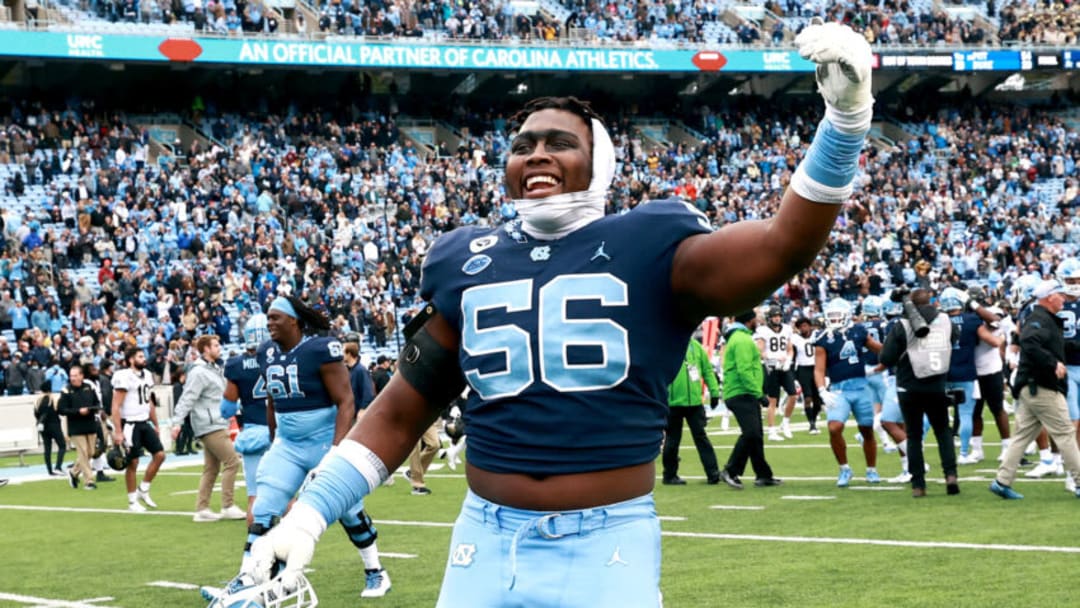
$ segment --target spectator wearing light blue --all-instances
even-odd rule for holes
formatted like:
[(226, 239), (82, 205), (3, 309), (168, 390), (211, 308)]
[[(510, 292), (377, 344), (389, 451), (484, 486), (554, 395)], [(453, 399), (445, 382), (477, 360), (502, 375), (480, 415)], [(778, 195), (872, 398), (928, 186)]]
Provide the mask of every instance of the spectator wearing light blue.
[(11, 325), (17, 337), (19, 336), (30, 327), (30, 312), (22, 301), (17, 301), (9, 310), (9, 314), (11, 318)]
[(44, 375), (45, 380), (50, 383), (50, 392), (55, 393), (59, 393), (67, 386), (69, 377), (67, 371), (57, 362), (55, 362), (45, 370)]

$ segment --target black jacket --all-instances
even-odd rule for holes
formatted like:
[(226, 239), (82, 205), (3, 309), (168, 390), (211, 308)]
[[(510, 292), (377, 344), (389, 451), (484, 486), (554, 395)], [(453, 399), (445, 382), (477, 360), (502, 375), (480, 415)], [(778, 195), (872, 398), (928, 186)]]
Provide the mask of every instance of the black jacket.
[[(97, 434), (98, 416), (101, 410), (101, 405), (98, 399), (96, 391), (86, 382), (77, 387), (69, 385), (63, 389), (58, 400), (58, 409), (60, 414), (67, 417), (68, 427), (68, 434), (72, 436)], [(79, 410), (84, 407), (90, 410), (86, 415), (79, 414)]]
[(1023, 323), (1020, 334), (1020, 357), (1015, 385), (1017, 394), (1030, 384), (1067, 394), (1067, 378), (1057, 379), (1055, 372), (1057, 363), (1065, 363), (1064, 348), (1063, 320), (1037, 304), (1031, 313)]
[(38, 401), (35, 407), (35, 417), (38, 423), (48, 427), (52, 427), (61, 428), (61, 422), (58, 413), (54, 407), (50, 395), (43, 395)]
[[(883, 343), (882, 351), (879, 355), (879, 362), (888, 367), (895, 367), (896, 380), (898, 389), (903, 389), (908, 392), (923, 393), (937, 393), (942, 394), (946, 392), (947, 372), (942, 374), (920, 379), (915, 376), (909, 358), (903, 356), (907, 349), (907, 336), (903, 324), (895, 321)], [(919, 308), (920, 313), (925, 321), (929, 324), (940, 314), (938, 309), (934, 306), (924, 306)], [(956, 324), (951, 324), (954, 342), (958, 331)]]

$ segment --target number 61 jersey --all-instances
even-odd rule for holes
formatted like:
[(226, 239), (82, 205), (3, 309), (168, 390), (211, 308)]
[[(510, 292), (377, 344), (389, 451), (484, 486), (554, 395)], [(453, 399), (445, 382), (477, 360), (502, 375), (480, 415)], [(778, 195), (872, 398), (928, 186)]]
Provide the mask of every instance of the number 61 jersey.
[(666, 419), (667, 387), (683, 359), (693, 326), (682, 321), (671, 288), (671, 268), (676, 247), (686, 237), (711, 231), (706, 218), (686, 204), (669, 200), (644, 204), (623, 215), (608, 215), (558, 240), (541, 241), (524, 234), (518, 221), (496, 228), (462, 228), (442, 236), (427, 254), (421, 280), (421, 293), (460, 333), (459, 361), (471, 391), (464, 413), (469, 434), (470, 463), (491, 472), (548, 475), (604, 470), (649, 462), (657, 456)]
[(257, 355), (261, 371), (261, 375), (253, 390), (254, 398), (272, 398), (278, 436), (291, 441), (312, 441), (321, 442), (333, 437), (336, 408), (322, 380), (320, 369), (323, 364), (336, 362), (343, 365), (343, 352), (341, 344), (336, 338), (305, 336), (291, 350), (283, 352), (280, 346), (272, 340), (267, 340), (259, 347)]

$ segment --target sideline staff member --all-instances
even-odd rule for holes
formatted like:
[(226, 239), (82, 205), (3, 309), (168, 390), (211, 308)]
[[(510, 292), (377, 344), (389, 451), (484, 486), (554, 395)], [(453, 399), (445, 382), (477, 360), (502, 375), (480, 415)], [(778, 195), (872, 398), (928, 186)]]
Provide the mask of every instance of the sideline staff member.
[(713, 406), (719, 400), (720, 389), (707, 352), (697, 339), (691, 338), (678, 374), (668, 388), (668, 402), (669, 406), (663, 455), (663, 475), (662, 482), (666, 485), (685, 485), (686, 481), (678, 476), (679, 458), (678, 452), (681, 441), (684, 419), (689, 427), (709, 484), (717, 484), (720, 479), (715, 452), (705, 430), (707, 420), (703, 402), (702, 380), (707, 385)]
[[(1013, 391), (1019, 402), (1016, 412), (1015, 429), (1012, 440), (990, 488), (991, 492), (1005, 499), (1020, 499), (1024, 497), (1011, 488), (1025, 448), (1044, 427), (1060, 449), (1067, 473), (1075, 479), (1080, 475), (1080, 451), (1077, 446), (1075, 428), (1070, 420), (1065, 397), (1067, 393), (1067, 372), (1065, 364), (1063, 322), (1057, 315), (1063, 307), (1065, 298), (1063, 286), (1057, 280), (1044, 280), (1035, 288), (1033, 295), (1037, 302), (1031, 313), (1023, 323), (1020, 336), (1020, 359)], [(1080, 499), (1080, 489), (1075, 494)]]
[(763, 368), (760, 362), (760, 351), (751, 336), (758, 323), (755, 313), (747, 310), (734, 317), (734, 321), (726, 330), (723, 368), (724, 372), (724, 393), (725, 403), (735, 416), (739, 424), (741, 433), (724, 468), (720, 474), (723, 481), (732, 488), (743, 489), (739, 476), (743, 474), (748, 458), (756, 474), (755, 486), (781, 486), (781, 481), (773, 476), (773, 471), (765, 459), (760, 405), (763, 394)]

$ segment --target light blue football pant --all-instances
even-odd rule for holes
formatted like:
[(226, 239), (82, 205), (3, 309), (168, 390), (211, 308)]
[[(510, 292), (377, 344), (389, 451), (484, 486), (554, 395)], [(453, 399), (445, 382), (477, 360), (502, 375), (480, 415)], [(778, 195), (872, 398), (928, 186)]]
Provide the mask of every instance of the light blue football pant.
[(880, 404), (884, 405), (887, 393), (887, 385), (885, 379), (885, 373), (876, 373), (878, 374), (868, 375), (866, 378), (872, 404)]
[(895, 376), (891, 374), (881, 374), (884, 376), (885, 392), (882, 407), (881, 421), (900, 424), (904, 424), (904, 418), (898, 402), (898, 396)]
[(437, 608), (590, 608), (611, 606), (656, 608), (661, 605), (659, 586), (661, 555), (660, 528), (652, 494), (606, 506), (566, 512), (529, 511), (498, 505), (482, 498), (469, 491), (453, 530), (449, 554)]
[(871, 395), (866, 378), (853, 378), (830, 385), (829, 391), (838, 397), (835, 405), (828, 410), (827, 421), (845, 423), (853, 413), (857, 424), (862, 427), (872, 427), (874, 415), (873, 406)]
[[(277, 518), (284, 514), (290, 502), (303, 485), (309, 472), (315, 469), (332, 445), (332, 426), (331, 431), (324, 441), (314, 441), (300, 443), (285, 441), (278, 437), (263, 456), (257, 470), (256, 499), (252, 508), (253, 522), (269, 528)], [(363, 509), (363, 499), (356, 505), (347, 511), (339, 520), (345, 527), (355, 527), (361, 523), (360, 513)], [(249, 533), (248, 543), (253, 542), (256, 537)]]
[(245, 486), (249, 498), (257, 495), (257, 474), (261, 460), (267, 451), (263, 450), (255, 453), (247, 454), (243, 454), (242, 457), (245, 481)]
[(960, 456), (965, 456), (969, 454), (970, 450), (970, 441), (973, 434), (973, 416), (975, 404), (974, 391), (975, 381), (966, 381), (962, 382), (947, 382), (947, 392), (964, 391), (964, 401), (958, 404), (957, 413), (959, 417), (959, 434), (961, 442), (960, 452)]
[(1080, 365), (1069, 365), (1067, 369), (1068, 393), (1066, 398), (1070, 420), (1075, 421), (1080, 420)]

